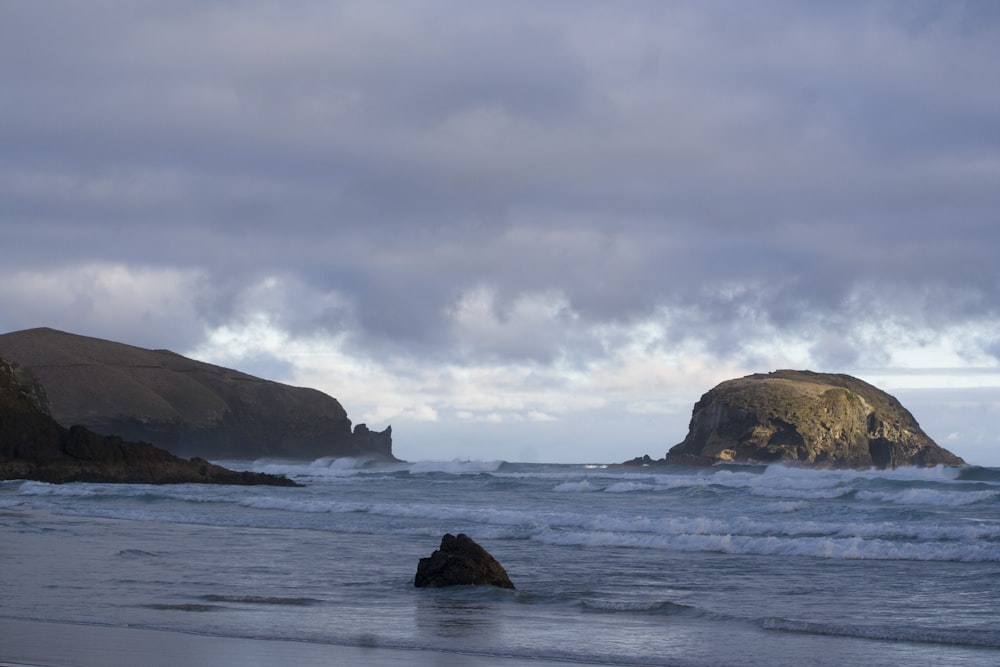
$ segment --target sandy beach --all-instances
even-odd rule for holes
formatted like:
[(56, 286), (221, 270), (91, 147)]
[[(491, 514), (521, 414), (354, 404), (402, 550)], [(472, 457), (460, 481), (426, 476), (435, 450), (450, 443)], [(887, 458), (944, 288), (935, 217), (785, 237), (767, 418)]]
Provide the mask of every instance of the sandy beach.
[(230, 638), (133, 628), (0, 619), (0, 667), (179, 667), (272, 667), (278, 665), (295, 665), (299, 667), (328, 667), (332, 665), (359, 665), (433, 667), (540, 667), (567, 663), (544, 660), (480, 656), (432, 651), (383, 648), (371, 646), (357, 647), (300, 642)]

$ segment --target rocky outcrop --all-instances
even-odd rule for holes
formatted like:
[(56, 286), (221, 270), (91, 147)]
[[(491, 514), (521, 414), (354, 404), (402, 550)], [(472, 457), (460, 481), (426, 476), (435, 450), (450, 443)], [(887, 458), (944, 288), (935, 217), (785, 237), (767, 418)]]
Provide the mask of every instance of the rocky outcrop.
[(98, 433), (148, 442), (178, 455), (222, 459), (354, 457), (394, 461), (390, 427), (379, 434), (360, 424), (353, 430), (345, 410), (337, 400), (317, 390), (285, 385), (198, 361), (164, 350), (153, 350), (42, 328), (0, 335), (0, 355), (14, 364), (22, 381), (44, 387), (51, 416), (63, 426), (82, 425)]
[(74, 426), (68, 429), (60, 425), (44, 411), (45, 395), (41, 387), (28, 385), (19, 382), (11, 365), (0, 358), (0, 480), (25, 479), (54, 483), (77, 482), (162, 484), (167, 483), (212, 483), (219, 484), (299, 486), (285, 477), (258, 473), (233, 471), (201, 459), (184, 460), (149, 444), (127, 442), (116, 436), (101, 436), (82, 426)]
[(434, 551), (430, 557), (420, 559), (414, 582), (415, 587), (439, 587), (457, 585), (488, 585), (511, 589), (515, 588), (502, 565), (480, 545), (464, 534), (455, 535), (445, 534), (442, 539), (440, 548)]
[(707, 393), (695, 404), (687, 437), (667, 452), (665, 464), (709, 465), (721, 461), (765, 463), (782, 462), (821, 467), (856, 468), (890, 468), (901, 466), (965, 465), (963, 460), (939, 446), (925, 434), (911, 414), (893, 396), (849, 375), (815, 373), (808, 371), (780, 370), (766, 374), (757, 374), (721, 383)]

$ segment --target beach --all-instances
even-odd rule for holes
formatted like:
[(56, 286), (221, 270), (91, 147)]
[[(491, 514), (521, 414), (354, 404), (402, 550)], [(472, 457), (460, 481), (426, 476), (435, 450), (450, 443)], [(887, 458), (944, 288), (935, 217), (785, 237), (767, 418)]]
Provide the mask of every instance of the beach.
[(373, 646), (347, 646), (288, 641), (221, 637), (135, 628), (0, 619), (0, 665), (7, 667), (246, 667), (272, 667), (278, 665), (294, 665), (298, 667), (327, 667), (331, 665), (358, 665), (432, 667), (542, 667), (567, 663), (556, 661), (474, 655), (423, 650), (390, 649)]

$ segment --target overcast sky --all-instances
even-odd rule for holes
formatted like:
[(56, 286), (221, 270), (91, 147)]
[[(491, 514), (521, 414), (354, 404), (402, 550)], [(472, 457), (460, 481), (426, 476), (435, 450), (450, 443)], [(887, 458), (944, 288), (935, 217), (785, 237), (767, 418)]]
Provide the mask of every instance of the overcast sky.
[(606, 462), (663, 453), (685, 437), (693, 403), (720, 380), (784, 367), (853, 374), (897, 395), (935, 440), (974, 464), (1000, 464), (1000, 2), (983, 1), (749, 2), (424, 1), (4, 0), (0, 7), (0, 332), (43, 326), (176, 352), (283, 382), (318, 388), (340, 399), (353, 420), (379, 430), (392, 423), (396, 454), (402, 458)]

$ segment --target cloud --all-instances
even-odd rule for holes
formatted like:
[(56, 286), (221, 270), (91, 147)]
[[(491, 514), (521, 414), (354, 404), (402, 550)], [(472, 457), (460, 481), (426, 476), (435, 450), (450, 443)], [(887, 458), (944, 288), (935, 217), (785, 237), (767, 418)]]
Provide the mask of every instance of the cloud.
[(189, 296), (196, 294), (206, 277), (200, 272), (116, 264), (87, 263), (59, 268), (4, 271), (0, 286), (0, 301), (3, 305), (0, 323), (6, 331), (42, 326), (46, 326), (146, 347), (163, 348), (167, 342), (182, 350), (203, 336), (202, 320)]
[(0, 78), (10, 102), (0, 107), (0, 220), (6, 253), (0, 272), (0, 322), (7, 330), (40, 324), (189, 353), (328, 389), (374, 422), (565, 424), (586, 414), (684, 414), (683, 405), (726, 375), (790, 365), (872, 373), (918, 367), (997, 368), (1000, 290), (996, 212), (1000, 207), (1000, 15), (991, 3), (616, 3), (316, 2), (97, 2), (50, 7), (31, 2), (6, 5), (0, 28)]

